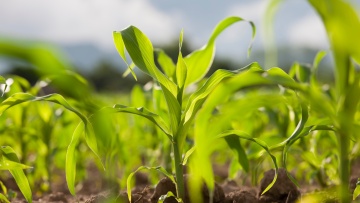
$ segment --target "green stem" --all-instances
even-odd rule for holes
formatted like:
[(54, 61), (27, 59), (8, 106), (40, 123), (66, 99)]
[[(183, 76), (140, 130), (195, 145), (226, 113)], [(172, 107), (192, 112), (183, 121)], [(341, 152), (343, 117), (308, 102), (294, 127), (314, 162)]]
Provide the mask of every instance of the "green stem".
[(177, 197), (182, 199), (183, 201), (185, 196), (184, 187), (183, 169), (181, 162), (181, 154), (179, 150), (179, 147), (177, 142), (174, 142), (173, 145), (174, 154), (175, 166), (176, 184), (177, 193)]
[(350, 174), (349, 149), (350, 140), (349, 138), (349, 134), (347, 134), (340, 132), (340, 135), (338, 136), (339, 140), (339, 147), (340, 151), (339, 158), (340, 156), (339, 166), (340, 184), (339, 191), (341, 203), (350, 203), (351, 201), (348, 187), (349, 183)]

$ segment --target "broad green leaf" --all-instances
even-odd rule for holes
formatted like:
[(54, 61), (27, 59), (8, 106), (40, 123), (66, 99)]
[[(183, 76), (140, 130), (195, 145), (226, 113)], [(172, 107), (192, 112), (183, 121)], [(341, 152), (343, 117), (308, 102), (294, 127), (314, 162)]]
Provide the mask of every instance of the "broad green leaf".
[(170, 179), (175, 184), (176, 182), (173, 176), (169, 173), (162, 167), (158, 166), (159, 167), (153, 167), (141, 166), (138, 168), (128, 176), (127, 181), (127, 190), (129, 202), (133, 202), (131, 200), (131, 181), (133, 176), (138, 172), (145, 169), (148, 170), (155, 170), (160, 172)]
[(165, 97), (168, 108), (168, 112), (170, 119), (171, 133), (174, 135), (176, 135), (178, 131), (179, 124), (181, 119), (182, 110), (180, 105), (178, 101), (168, 90), (169, 89), (163, 88), (162, 90)]
[[(17, 185), (27, 201), (31, 203), (32, 201), (32, 194), (31, 190), (27, 177), (26, 177), (24, 172), (23, 169), (9, 169), (10, 173), (11, 173), (15, 180)], [(7, 146), (3, 146), (1, 147), (2, 155), (3, 160), (4, 158), (12, 162), (20, 163), (18, 162), (20, 162), (15, 152), (11, 147)], [(1, 163), (1, 159), (0, 161)]]
[(121, 112), (133, 114), (141, 116), (148, 119), (149, 120), (159, 127), (170, 139), (172, 135), (169, 130), (168, 126), (159, 115), (156, 114), (151, 112), (145, 108), (143, 107), (136, 108), (134, 107), (129, 107), (122, 105), (115, 104), (113, 108), (104, 108), (103, 110), (112, 112), (116, 113), (117, 112)]
[(125, 53), (125, 48), (124, 41), (123, 41), (121, 33), (114, 31), (113, 34), (114, 43), (117, 50), (119, 54), (124, 61), (128, 67), (128, 69), (132, 74), (135, 80), (137, 80), (137, 78), (132, 66), (128, 64)]
[(71, 141), (67, 149), (66, 156), (66, 165), (65, 163), (66, 177), (67, 185), (71, 194), (75, 196), (75, 188), (76, 168), (76, 157), (77, 153), (76, 148), (79, 142), (79, 140), (81, 136), (84, 132), (84, 125), (81, 121), (74, 131), (72, 137)]
[(157, 60), (161, 68), (164, 72), (169, 78), (174, 78), (175, 75), (174, 75), (176, 68), (175, 64), (174, 63), (170, 57), (162, 50), (158, 49), (155, 50), (157, 56)]
[(4, 159), (0, 160), (0, 170), (5, 170), (22, 169), (27, 169), (32, 168), (32, 167), (16, 162)]
[(165, 76), (156, 66), (154, 60), (154, 53), (153, 47), (149, 39), (137, 28), (133, 26), (131, 26), (119, 32), (121, 35), (127, 51), (136, 66), (141, 70), (159, 82), (163, 86), (166, 88), (175, 96), (177, 95), (177, 90), (176, 85)]
[[(216, 26), (207, 43), (204, 47), (193, 52), (189, 55), (185, 57), (185, 63), (187, 64), (188, 70), (187, 78), (186, 82), (185, 87), (193, 83), (198, 81), (204, 77), (208, 71), (212, 64), (214, 58), (215, 52), (215, 41), (220, 34), (228, 27), (237, 22), (244, 21), (244, 19), (237, 17), (228, 17), (222, 21)], [(251, 22), (249, 22), (252, 27), (252, 38), (254, 38), (256, 31), (254, 24)], [(250, 51), (252, 42), (251, 42), (248, 50)]]
[[(267, 79), (269, 84), (277, 84), (296, 90), (303, 90), (303, 87), (299, 84), (294, 81), (288, 74), (281, 69), (276, 67), (272, 68), (271, 68), (265, 72), (264, 72), (263, 76)], [(264, 84), (266, 84), (265, 82)]]
[(239, 138), (233, 135), (231, 136), (229, 136), (225, 137), (225, 140), (230, 148), (235, 151), (235, 152), (237, 155), (237, 159), (239, 163), (245, 171), (245, 172), (249, 172), (249, 161), (246, 154), (244, 149), (241, 145), (240, 140)]
[(358, 179), (355, 190), (354, 189), (353, 196), (353, 200), (355, 200), (360, 194), (360, 179)]
[(170, 118), (171, 124), (171, 130), (174, 135), (177, 131), (177, 130), (181, 115), (181, 107), (177, 101), (178, 91), (177, 86), (157, 68), (155, 64), (154, 59), (153, 47), (149, 39), (137, 28), (133, 26), (130, 26), (120, 32), (126, 48), (131, 58), (136, 66), (141, 70), (159, 82), (163, 91), (168, 107), (169, 112), (168, 113)]

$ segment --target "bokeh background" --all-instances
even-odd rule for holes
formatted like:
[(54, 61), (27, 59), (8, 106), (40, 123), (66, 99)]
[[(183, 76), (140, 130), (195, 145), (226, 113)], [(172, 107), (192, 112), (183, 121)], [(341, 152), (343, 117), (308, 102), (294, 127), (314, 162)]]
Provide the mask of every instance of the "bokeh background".
[[(184, 0), (180, 1), (168, 0), (108, 0), (104, 1), (96, 0), (34, 0), (30, 1), (20, 0), (1, 0), (0, 13), (0, 40), (13, 40), (24, 43), (33, 42), (45, 42), (58, 48), (69, 61), (76, 70), (93, 82), (97, 90), (117, 90), (126, 88), (124, 83), (118, 83), (120, 79), (125, 66), (118, 55), (113, 44), (112, 31), (123, 29), (130, 25), (134, 25), (141, 29), (150, 39), (156, 47), (162, 48), (172, 56), (176, 56), (179, 33), (183, 28), (185, 41), (184, 50), (185, 54), (204, 45), (217, 23), (225, 17), (235, 15), (254, 22), (257, 28), (257, 32), (250, 57), (247, 56), (247, 50), (251, 37), (251, 28), (248, 23), (236, 24), (222, 34), (217, 42), (217, 52), (213, 69), (220, 68), (230, 69), (239, 68), (253, 61), (257, 61), (266, 69), (276, 65), (287, 70), (295, 60), (301, 63), (311, 63), (317, 51), (329, 49), (324, 28), (319, 18), (305, 0), (285, 0), (276, 10), (272, 26), (274, 37), (264, 29), (269, 23), (266, 13), (270, 0)], [(4, 57), (0, 57), (0, 74), (13, 73), (19, 73), (29, 77), (31, 70), (20, 63), (8, 62)], [(274, 51), (265, 43), (274, 38), (277, 53), (276, 59), (271, 62), (265, 62), (265, 51)], [(324, 75), (332, 75), (325, 71), (331, 71), (331, 60), (329, 56), (322, 64)], [(360, 5), (359, 1), (352, 0), (353, 5), (359, 9)], [(128, 78), (126, 84), (131, 83), (132, 79)]]

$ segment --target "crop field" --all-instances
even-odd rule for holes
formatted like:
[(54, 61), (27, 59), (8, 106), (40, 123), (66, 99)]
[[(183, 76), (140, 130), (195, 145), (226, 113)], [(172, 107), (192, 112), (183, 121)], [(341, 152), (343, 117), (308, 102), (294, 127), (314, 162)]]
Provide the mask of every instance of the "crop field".
[[(167, 53), (155, 47), (145, 33), (133, 25), (113, 33), (114, 46), (129, 69), (123, 75), (137, 81), (140, 71), (152, 79), (145, 85), (138, 83), (127, 93), (100, 93), (93, 90), (86, 79), (72, 69), (52, 50), (45, 46), (20, 44), (13, 41), (0, 42), (0, 55), (30, 63), (41, 77), (35, 84), (18, 75), (0, 75), (0, 202), (180, 202), (189, 203), (285, 202), (336, 202), (347, 203), (359, 201), (360, 189), (360, 26), (359, 13), (346, 0), (307, 0), (321, 19), (328, 35), (329, 50), (319, 50), (311, 64), (294, 63), (288, 72), (280, 67), (273, 67), (266, 70), (255, 61), (235, 70), (218, 69), (208, 77), (207, 73), (214, 62), (216, 39), (231, 26), (239, 23), (248, 24), (254, 40), (257, 26), (250, 20), (235, 16), (227, 17), (217, 24), (204, 46), (184, 56), (182, 50), (186, 32), (179, 32), (177, 61), (173, 61)], [(334, 81), (326, 82), (320, 79), (319, 65), (326, 55), (331, 55), (334, 62)], [(252, 40), (247, 53), (251, 54)], [(278, 5), (282, 1), (272, 1)]]

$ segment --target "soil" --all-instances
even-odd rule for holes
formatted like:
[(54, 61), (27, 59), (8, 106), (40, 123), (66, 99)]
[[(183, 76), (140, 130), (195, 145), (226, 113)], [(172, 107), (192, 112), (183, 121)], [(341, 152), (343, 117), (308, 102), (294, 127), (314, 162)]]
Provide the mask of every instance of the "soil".
[[(293, 203), (314, 192), (301, 192), (298, 188), (288, 177), (285, 170), (280, 168), (278, 171), (278, 179), (270, 190), (262, 195), (261, 194), (274, 177), (275, 172), (273, 169), (265, 172), (263, 177), (258, 187), (239, 186), (234, 180), (226, 181), (221, 184), (216, 184), (213, 200), (214, 203)], [(108, 189), (101, 192), (101, 187), (108, 188), (101, 182), (102, 186), (96, 185), (101, 180), (100, 176), (93, 174), (91, 180), (87, 180), (78, 187), (78, 191), (76, 197), (73, 196), (68, 192), (65, 179), (52, 186), (52, 193), (44, 195), (40, 197), (34, 197), (34, 203), (101, 203), (106, 202), (129, 203), (126, 191), (117, 192), (117, 188)], [(167, 194), (169, 190), (176, 195), (176, 191), (175, 186), (170, 179), (164, 178), (159, 181), (155, 188), (150, 186), (146, 175), (139, 173), (136, 176), (136, 185), (132, 192), (132, 203), (156, 203), (161, 196)], [(320, 191), (319, 194), (324, 194), (322, 202), (330, 203), (335, 202), (339, 202), (335, 195), (337, 192), (329, 190), (328, 192)], [(191, 177), (185, 174), (185, 197), (184, 202), (189, 203), (190, 201), (187, 182)], [(204, 184), (202, 188), (202, 196), (205, 202), (209, 202), (208, 188)], [(357, 180), (354, 176), (350, 182), (349, 189), (349, 195), (354, 190)], [(169, 197), (164, 200), (164, 203), (178, 203), (174, 197)], [(12, 181), (6, 182), (6, 186), (11, 189), (16, 189), (16, 184)], [(10, 202), (25, 203), (26, 201), (20, 196)]]

